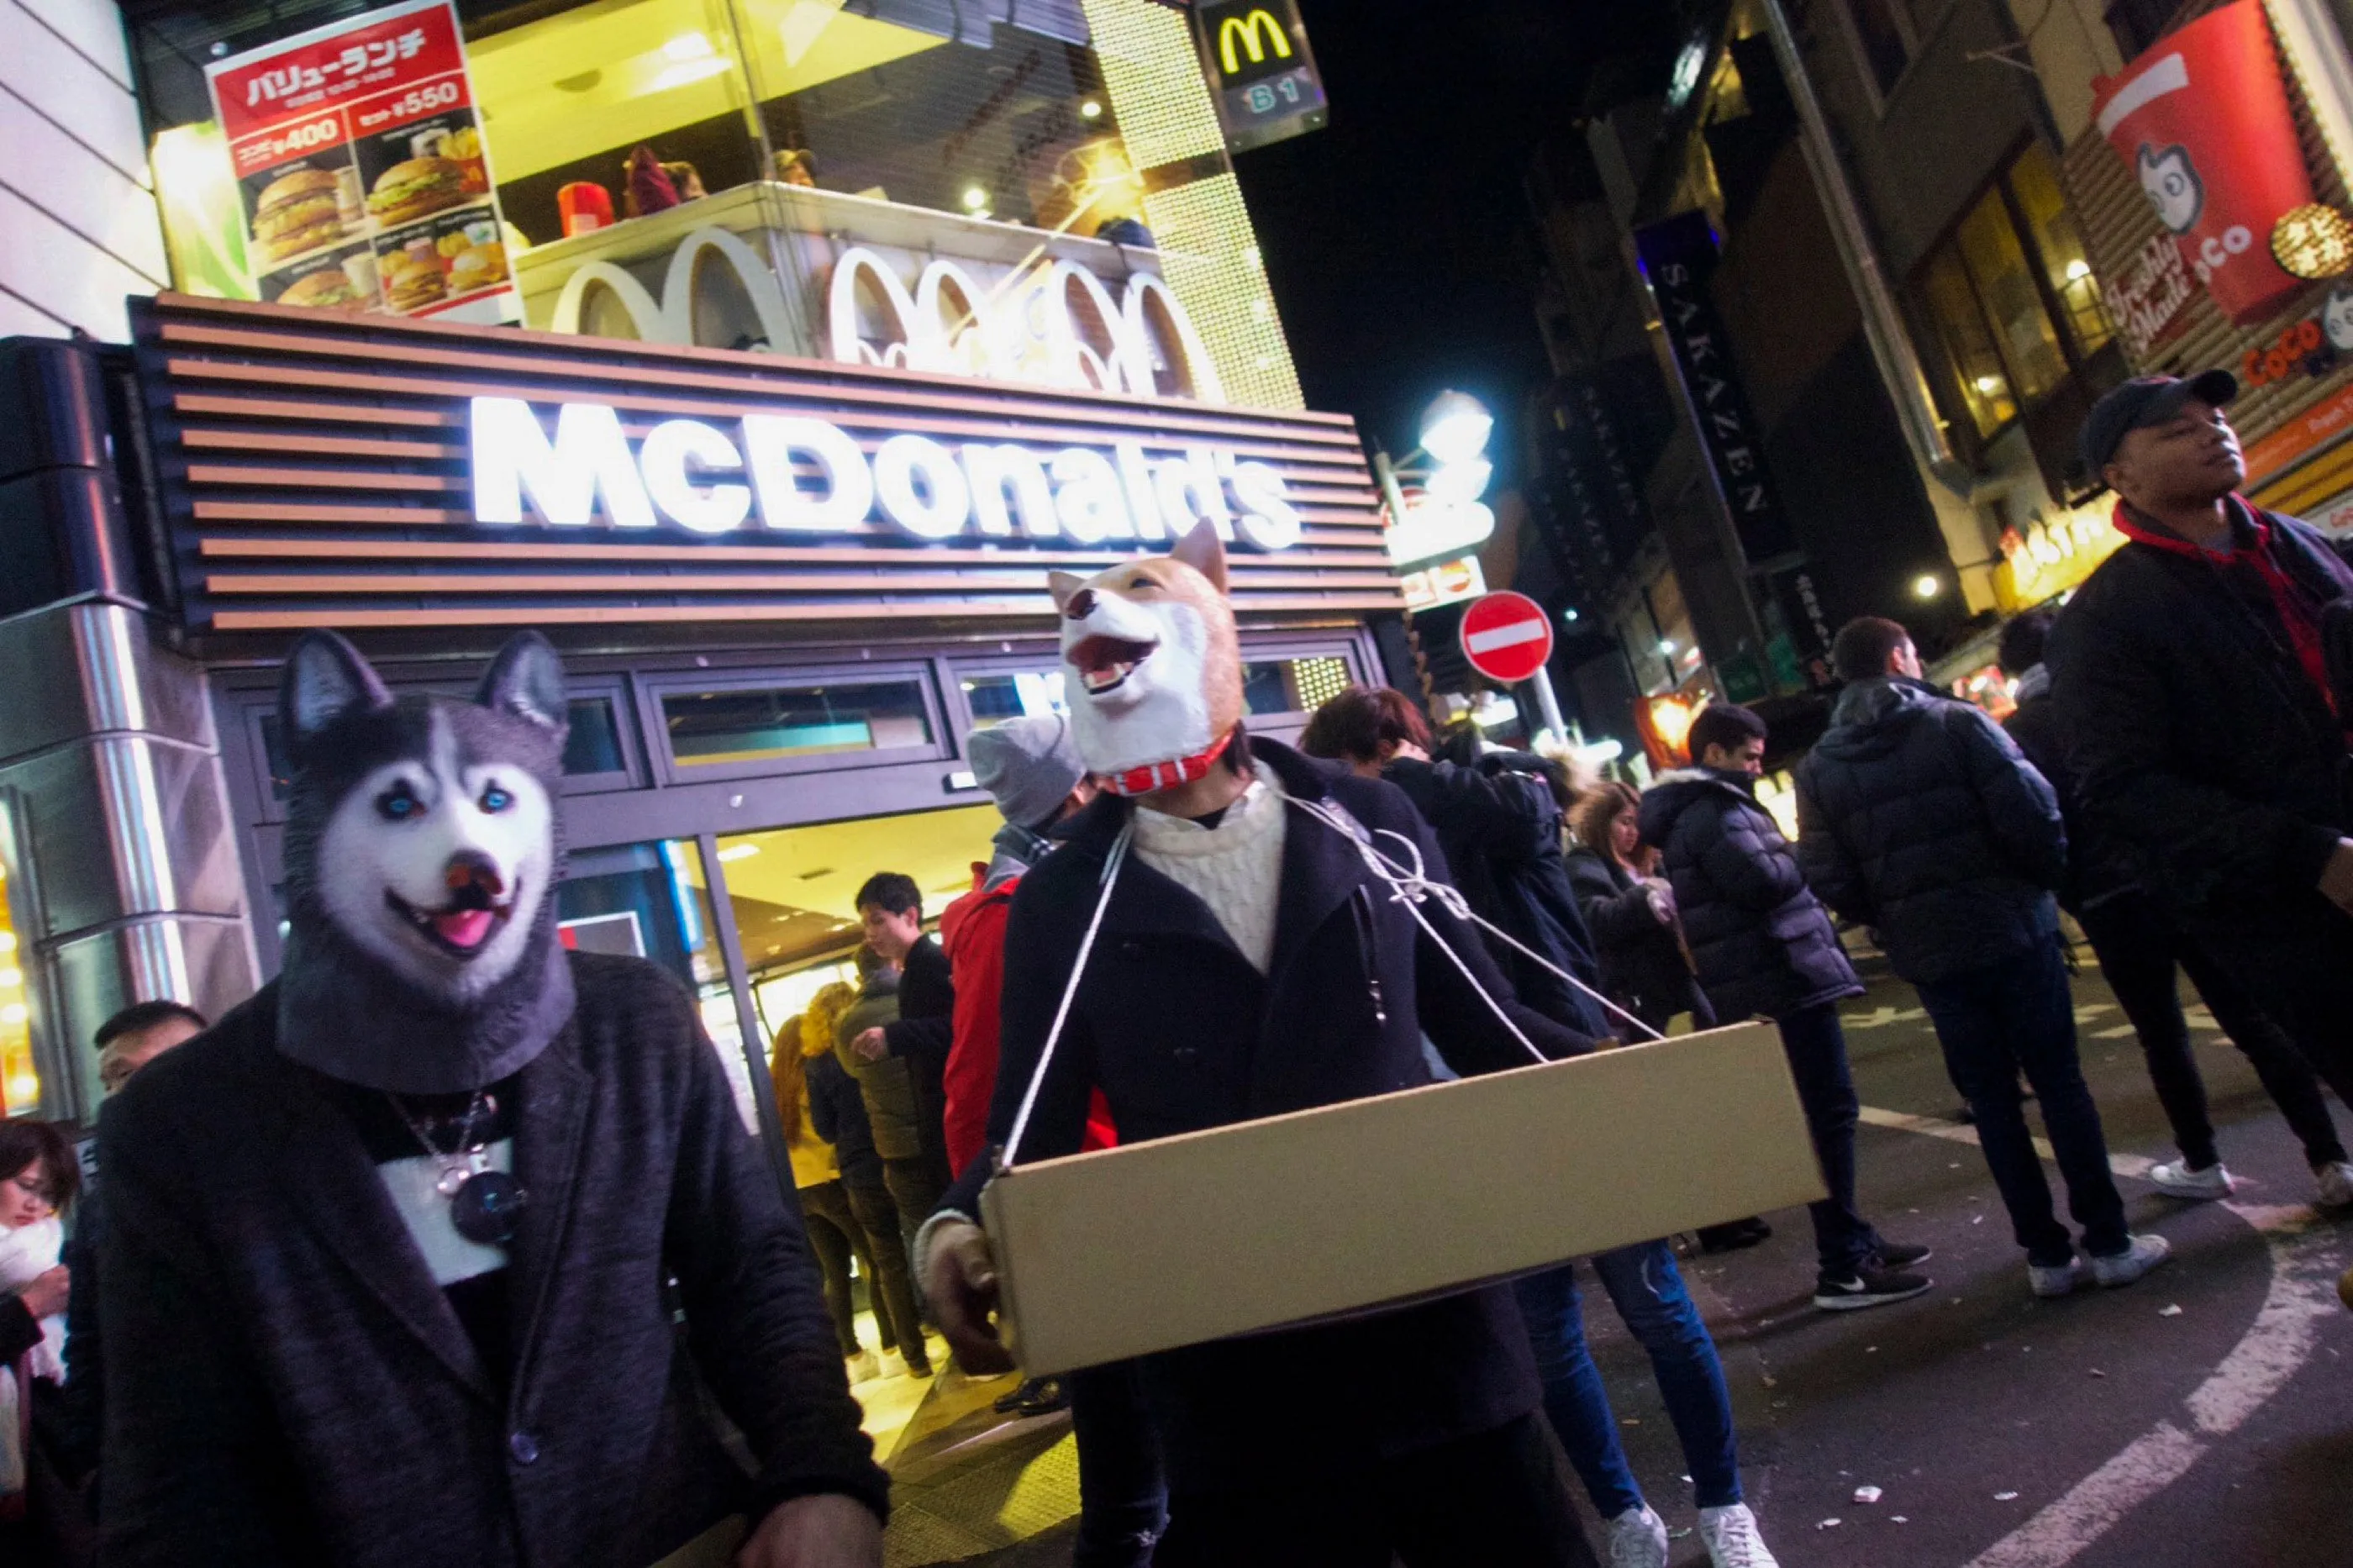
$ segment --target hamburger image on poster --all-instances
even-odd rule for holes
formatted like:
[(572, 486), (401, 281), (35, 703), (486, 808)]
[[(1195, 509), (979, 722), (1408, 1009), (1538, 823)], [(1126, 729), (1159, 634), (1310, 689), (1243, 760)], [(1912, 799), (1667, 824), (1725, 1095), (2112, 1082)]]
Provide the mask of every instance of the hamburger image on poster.
[(348, 210), (343, 187), (352, 178), (349, 168), (321, 158), (270, 170), (245, 181), (257, 263), (265, 270), (351, 237), (358, 214)]
[(366, 208), (378, 235), (386, 234), (437, 214), (486, 203), (488, 193), (475, 187), (467, 163), (444, 155), (459, 130), (478, 132), (470, 111), (460, 110), (404, 124), (396, 129), (363, 137), (354, 145), (359, 170), (367, 193)]

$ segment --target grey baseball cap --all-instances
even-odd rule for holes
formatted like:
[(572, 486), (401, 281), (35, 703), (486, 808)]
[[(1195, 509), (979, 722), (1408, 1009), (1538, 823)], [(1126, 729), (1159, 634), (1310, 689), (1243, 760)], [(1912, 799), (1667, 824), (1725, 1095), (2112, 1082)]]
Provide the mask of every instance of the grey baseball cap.
[(2098, 479), (2127, 432), (2161, 424), (2176, 416), (2184, 404), (2193, 399), (2219, 408), (2232, 402), (2239, 389), (2237, 380), (2227, 371), (2213, 368), (2188, 380), (2161, 374), (2129, 380), (2100, 397), (2086, 418), (2080, 437), (2080, 451), (2091, 477)]

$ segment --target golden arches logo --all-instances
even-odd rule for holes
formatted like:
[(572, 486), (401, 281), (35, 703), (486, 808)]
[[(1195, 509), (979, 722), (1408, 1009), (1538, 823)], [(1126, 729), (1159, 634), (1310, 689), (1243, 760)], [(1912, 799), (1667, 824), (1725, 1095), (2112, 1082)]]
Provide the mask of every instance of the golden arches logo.
[(1286, 31), (1275, 16), (1264, 8), (1254, 8), (1243, 16), (1227, 16), (1219, 28), (1219, 44), (1220, 61), (1224, 73), (1229, 76), (1240, 69), (1240, 53), (1245, 47), (1251, 64), (1264, 63), (1270, 48), (1278, 58), (1291, 58), (1294, 52)]

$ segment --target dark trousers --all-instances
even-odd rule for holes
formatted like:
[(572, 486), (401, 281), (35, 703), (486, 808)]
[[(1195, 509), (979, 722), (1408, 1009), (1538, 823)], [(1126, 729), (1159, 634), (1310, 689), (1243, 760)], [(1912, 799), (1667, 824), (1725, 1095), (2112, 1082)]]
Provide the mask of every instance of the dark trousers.
[(910, 1261), (911, 1233), (902, 1233), (899, 1209), (888, 1187), (844, 1184), (845, 1191), (855, 1221), (865, 1230), (871, 1251), (878, 1324), (887, 1310), (890, 1320), (884, 1342), (900, 1350), (912, 1370), (923, 1370), (930, 1365), (913, 1289)]
[(1390, 1568), (1393, 1556), (1410, 1568), (1593, 1568), (1596, 1563), (1571, 1497), (1566, 1462), (1544, 1416), (1533, 1413), (1495, 1430), (1437, 1446), (1341, 1476), (1303, 1476), (1290, 1484), (1250, 1490), (1182, 1494), (1172, 1499), (1170, 1527), (1153, 1557), (1154, 1568)]
[[(840, 1181), (837, 1180), (799, 1189), (798, 1194), (810, 1247), (819, 1261), (826, 1300), (843, 1356), (856, 1355), (861, 1348), (856, 1336), (850, 1267), (853, 1256), (859, 1259), (870, 1282), (875, 1279), (875, 1267), (863, 1231), (855, 1219)], [(891, 1349), (895, 1336), (886, 1313), (878, 1301), (877, 1319), (884, 1349)]]
[(2019, 1079), (2021, 1070), (2036, 1096), (2086, 1249), (2094, 1256), (2114, 1256), (2128, 1245), (2123, 1204), (2110, 1172), (2100, 1118), (2078, 1062), (2073, 999), (2060, 944), (2055, 937), (1996, 965), (1915, 987), (1936, 1027), (1952, 1081), (1971, 1108), (1981, 1149), (2010, 1217), (2016, 1239), (2035, 1265), (2063, 1268), (2074, 1256), (2073, 1240), (2054, 1215), (2049, 1187), (2023, 1114)]
[[(2290, 1038), (2198, 943), (2178, 930), (2152, 900), (2137, 889), (2094, 904), (2077, 917), (2118, 1003), (2138, 1037), (2154, 1086), (2189, 1168), (2202, 1170), (2219, 1162), (2205, 1089), (2192, 1053), (2190, 1032), (2180, 1005), (2175, 967), (2187, 973), (2217, 1022), (2249, 1061), (2315, 1166), (2347, 1158), (2314, 1072)], [(2341, 1097), (2353, 1084), (2337, 1083)]]
[(1855, 1278), (1882, 1245), (1881, 1237), (1860, 1213), (1856, 1196), (1855, 1132), (1860, 1110), (1836, 1004), (1826, 1003), (1797, 1011), (1778, 1021), (1780, 1034), (1828, 1191), (1828, 1197), (1808, 1206), (1817, 1242), (1820, 1271), (1825, 1279), (1847, 1280)]
[(1081, 1514), (1079, 1535), (1071, 1560), (1073, 1568), (1147, 1568), (1167, 1521), (1167, 1490), (1157, 1435), (1152, 1427), (1134, 1364), (1123, 1363), (1073, 1372), (1068, 1377), (1072, 1425), (1078, 1453)]
[(2259, 918), (2200, 921), (2190, 933), (2231, 977), (2258, 998), (2316, 1071), (2334, 1087), (2353, 1077), (2353, 921), (2314, 892), (2285, 892)]

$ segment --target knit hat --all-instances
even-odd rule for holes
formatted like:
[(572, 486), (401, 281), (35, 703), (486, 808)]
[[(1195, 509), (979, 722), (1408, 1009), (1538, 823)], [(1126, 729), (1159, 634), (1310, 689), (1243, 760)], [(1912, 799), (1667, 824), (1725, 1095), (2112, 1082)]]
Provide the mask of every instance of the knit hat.
[(1067, 719), (1060, 714), (1018, 718), (971, 735), (968, 752), (976, 783), (990, 795), (1007, 822), (1033, 827), (1049, 820), (1087, 772), (1074, 744)]

